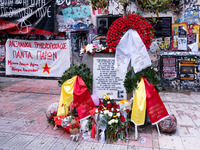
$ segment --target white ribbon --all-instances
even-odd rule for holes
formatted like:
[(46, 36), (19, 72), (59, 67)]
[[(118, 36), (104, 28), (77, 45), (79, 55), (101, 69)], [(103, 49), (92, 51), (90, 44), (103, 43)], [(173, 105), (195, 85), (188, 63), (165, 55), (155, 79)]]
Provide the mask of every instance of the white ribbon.
[(131, 65), (134, 69), (135, 74), (136, 73), (150, 66), (151, 66), (151, 61), (149, 55), (148, 55), (146, 47), (136, 30), (129, 29), (124, 35), (121, 39), (119, 43), (116, 48), (115, 63), (115, 67), (116, 71), (121, 71), (119, 72), (125, 73), (127, 72), (127, 68), (129, 64), (129, 63), (131, 59)]
[(101, 114), (100, 115), (100, 121), (99, 119), (100, 128), (102, 131), (100, 134), (100, 142), (103, 143), (105, 142), (105, 131), (107, 127), (107, 124), (103, 124), (103, 120), (104, 120), (106, 119), (102, 117), (105, 115)]

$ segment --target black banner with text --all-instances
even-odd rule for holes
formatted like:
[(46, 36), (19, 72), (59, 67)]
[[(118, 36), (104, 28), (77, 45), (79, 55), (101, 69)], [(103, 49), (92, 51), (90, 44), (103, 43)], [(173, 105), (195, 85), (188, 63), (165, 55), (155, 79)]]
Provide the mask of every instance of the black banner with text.
[(0, 0), (0, 33), (11, 34), (53, 34), (57, 33), (55, 26), (55, 0)]

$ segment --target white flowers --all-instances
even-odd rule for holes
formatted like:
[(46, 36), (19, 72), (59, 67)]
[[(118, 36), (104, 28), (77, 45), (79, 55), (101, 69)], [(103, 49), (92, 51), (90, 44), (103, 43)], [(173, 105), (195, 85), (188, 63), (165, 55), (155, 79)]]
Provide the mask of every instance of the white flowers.
[(119, 117), (120, 117), (120, 113), (115, 114)]
[(114, 116), (113, 115), (113, 113), (108, 110), (104, 110), (104, 114), (106, 115), (106, 114), (110, 117)]
[(102, 47), (102, 50), (106, 50), (106, 47)]
[(117, 119), (113, 119), (109, 121), (108, 124), (110, 125), (114, 123), (118, 123), (118, 120)]
[(108, 114), (109, 112), (109, 110), (104, 110), (104, 114)]
[(86, 47), (86, 51), (89, 51), (91, 54), (93, 51), (93, 44), (88, 44)]
[(104, 48), (102, 44), (94, 44), (96, 45), (90, 44), (85, 45), (87, 46), (83, 46), (85, 47), (81, 49), (80, 52), (81, 55), (85, 53), (86, 52), (92, 54), (94, 52), (100, 52), (107, 49), (106, 48), (105, 46)]
[(107, 114), (111, 117), (114, 115), (112, 114), (114, 113), (110, 112)]

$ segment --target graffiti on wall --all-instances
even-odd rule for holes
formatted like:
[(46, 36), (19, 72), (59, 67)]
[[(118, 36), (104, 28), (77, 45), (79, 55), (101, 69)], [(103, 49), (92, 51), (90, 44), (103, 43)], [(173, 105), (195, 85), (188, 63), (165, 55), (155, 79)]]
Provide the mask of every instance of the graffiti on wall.
[(179, 80), (165, 80), (163, 84), (165, 87), (163, 87), (167, 89), (178, 90), (185, 90), (185, 89), (193, 91), (199, 91), (200, 89), (200, 84), (199, 80), (197, 81), (191, 81), (187, 80), (183, 81)]
[(59, 30), (60, 32), (69, 31), (85, 30), (88, 29), (91, 24), (91, 10), (89, 5), (90, 4), (83, 0), (63, 0), (57, 0), (57, 6), (60, 7), (60, 8), (57, 14), (57, 21), (59, 25)]
[(184, 0), (184, 9), (185, 7), (184, 16), (184, 21), (190, 24), (198, 23), (200, 21), (199, 18), (200, 14), (199, 16), (200, 10), (200, 1), (196, 0)]
[(157, 39), (157, 43), (159, 51), (160, 50), (169, 50), (170, 48), (171, 42), (171, 38), (169, 37), (163, 37), (165, 38), (161, 37)]

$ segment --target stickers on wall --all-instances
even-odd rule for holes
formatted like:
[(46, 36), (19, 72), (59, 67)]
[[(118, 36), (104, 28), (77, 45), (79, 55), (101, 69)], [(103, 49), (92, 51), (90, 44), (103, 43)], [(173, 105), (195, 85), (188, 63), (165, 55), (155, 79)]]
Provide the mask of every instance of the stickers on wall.
[(199, 51), (199, 32), (200, 28), (198, 24), (196, 24), (189, 28), (189, 27), (188, 23), (175, 23), (173, 24), (172, 25), (172, 37), (173, 37), (172, 41), (171, 50), (188, 50), (188, 49), (192, 51), (192, 52), (196, 52)]

